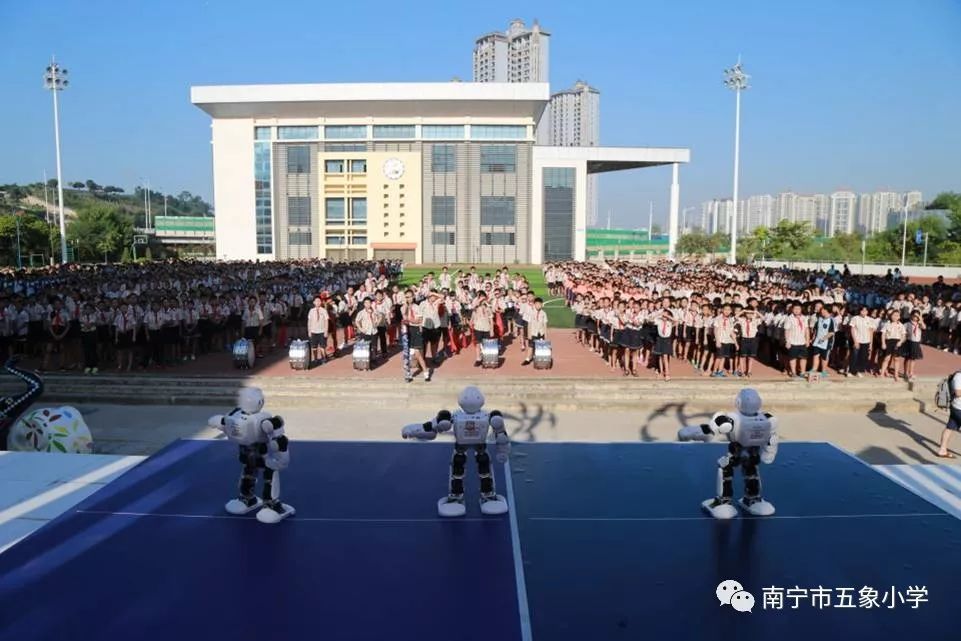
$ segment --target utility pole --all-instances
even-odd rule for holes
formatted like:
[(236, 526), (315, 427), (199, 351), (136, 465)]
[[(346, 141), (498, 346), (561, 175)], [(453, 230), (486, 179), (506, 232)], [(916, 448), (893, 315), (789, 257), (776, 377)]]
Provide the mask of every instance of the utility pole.
[(724, 83), (726, 87), (735, 91), (736, 97), (735, 134), (733, 191), (733, 205), (732, 222), (730, 231), (731, 236), (729, 264), (736, 264), (737, 219), (739, 176), (739, 149), (740, 127), (740, 114), (741, 92), (749, 88), (748, 81), (750, 77), (742, 70), (740, 58), (734, 67), (724, 70), (725, 78)]
[(63, 199), (63, 184), (61, 162), (60, 129), (59, 118), (58, 93), (68, 87), (67, 70), (62, 68), (52, 59), (51, 63), (46, 69), (44, 79), (46, 88), (52, 91), (53, 97), (56, 155), (59, 220), (61, 239), (61, 264), (65, 264), (67, 260), (67, 245)]

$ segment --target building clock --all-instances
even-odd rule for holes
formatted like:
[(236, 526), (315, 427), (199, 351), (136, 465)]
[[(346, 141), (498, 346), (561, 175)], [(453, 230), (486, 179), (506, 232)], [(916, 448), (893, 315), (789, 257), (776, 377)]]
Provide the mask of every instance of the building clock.
[(405, 169), (404, 163), (399, 158), (388, 158), (383, 165), (383, 172), (386, 177), (391, 180), (396, 180), (402, 177)]

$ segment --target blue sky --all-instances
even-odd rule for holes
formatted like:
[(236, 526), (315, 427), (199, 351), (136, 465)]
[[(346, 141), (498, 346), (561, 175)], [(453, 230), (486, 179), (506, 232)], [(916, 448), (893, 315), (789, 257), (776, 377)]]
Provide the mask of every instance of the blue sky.
[[(62, 97), (64, 180), (93, 180), (132, 188), (142, 175), (163, 191), (211, 194), (208, 118), (188, 102), (190, 84), (399, 81), (445, 81), (454, 76), (470, 79), (472, 41), (483, 32), (505, 29), (511, 18), (536, 19), (551, 33), (551, 85), (560, 90), (581, 77), (601, 90), (601, 144), (691, 147), (692, 163), (681, 170), (681, 206), (699, 206), (702, 200), (731, 194), (734, 96), (722, 86), (722, 70), (741, 54), (753, 85), (743, 99), (741, 193), (812, 192), (849, 188), (857, 191), (922, 189), (926, 199), (943, 190), (961, 190), (961, 0), (888, 1), (835, 0), (723, 2), (709, 1), (572, 3), (546, 2), (390, 2), (340, 3), (316, 1), (178, 0), (142, 2), (78, 1), (0, 2), (0, 120), (6, 125), (0, 155), (0, 182), (31, 182), (55, 173), (50, 94), (42, 89), (41, 74), (52, 52), (71, 72), (71, 86)], [(600, 185), (602, 219), (612, 209), (614, 224), (634, 227), (646, 224), (649, 200), (654, 202), (656, 221), (665, 218), (669, 187), (668, 168), (603, 175)]]

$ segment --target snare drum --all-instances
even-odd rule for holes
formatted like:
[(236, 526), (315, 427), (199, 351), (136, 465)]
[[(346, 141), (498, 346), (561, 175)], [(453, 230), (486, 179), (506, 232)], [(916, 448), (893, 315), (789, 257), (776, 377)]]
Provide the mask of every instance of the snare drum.
[(291, 342), (289, 349), (289, 361), (291, 369), (296, 370), (305, 370), (309, 369), (310, 357), (310, 351), (309, 344), (306, 340), (296, 339)]
[(497, 368), (500, 364), (500, 344), (498, 339), (490, 338), (484, 340), (481, 345), (481, 362), (483, 368)]
[(550, 369), (553, 363), (552, 354), (552, 347), (550, 341), (538, 339), (534, 341), (534, 348), (533, 365), (534, 369)]
[(245, 339), (240, 339), (234, 343), (232, 351), (234, 368), (243, 369), (250, 369), (254, 366), (255, 360), (255, 350), (253, 341)]
[(352, 357), (354, 369), (364, 371), (370, 370), (371, 357), (370, 350), (370, 342), (363, 340), (357, 340), (353, 346), (353, 353)]

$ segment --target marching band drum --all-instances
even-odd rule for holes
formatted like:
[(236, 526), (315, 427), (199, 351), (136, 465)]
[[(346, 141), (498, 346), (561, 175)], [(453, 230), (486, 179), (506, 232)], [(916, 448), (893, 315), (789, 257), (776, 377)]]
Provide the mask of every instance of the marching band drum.
[(353, 369), (364, 371), (370, 370), (371, 364), (370, 342), (363, 340), (358, 340), (354, 343), (352, 356), (353, 362)]
[(234, 367), (240, 369), (252, 369), (254, 365), (256, 356), (254, 342), (243, 338), (241, 338), (234, 343), (232, 351), (233, 361)]
[(305, 370), (309, 369), (310, 357), (310, 349), (308, 341), (300, 339), (295, 339), (290, 343), (289, 350), (289, 361), (291, 369), (296, 370)]
[(494, 338), (484, 339), (481, 345), (481, 362), (483, 368), (497, 368), (500, 364), (500, 343), (498, 339)]
[(547, 340), (539, 339), (534, 341), (534, 348), (533, 365), (534, 369), (551, 369), (553, 363), (551, 342)]

